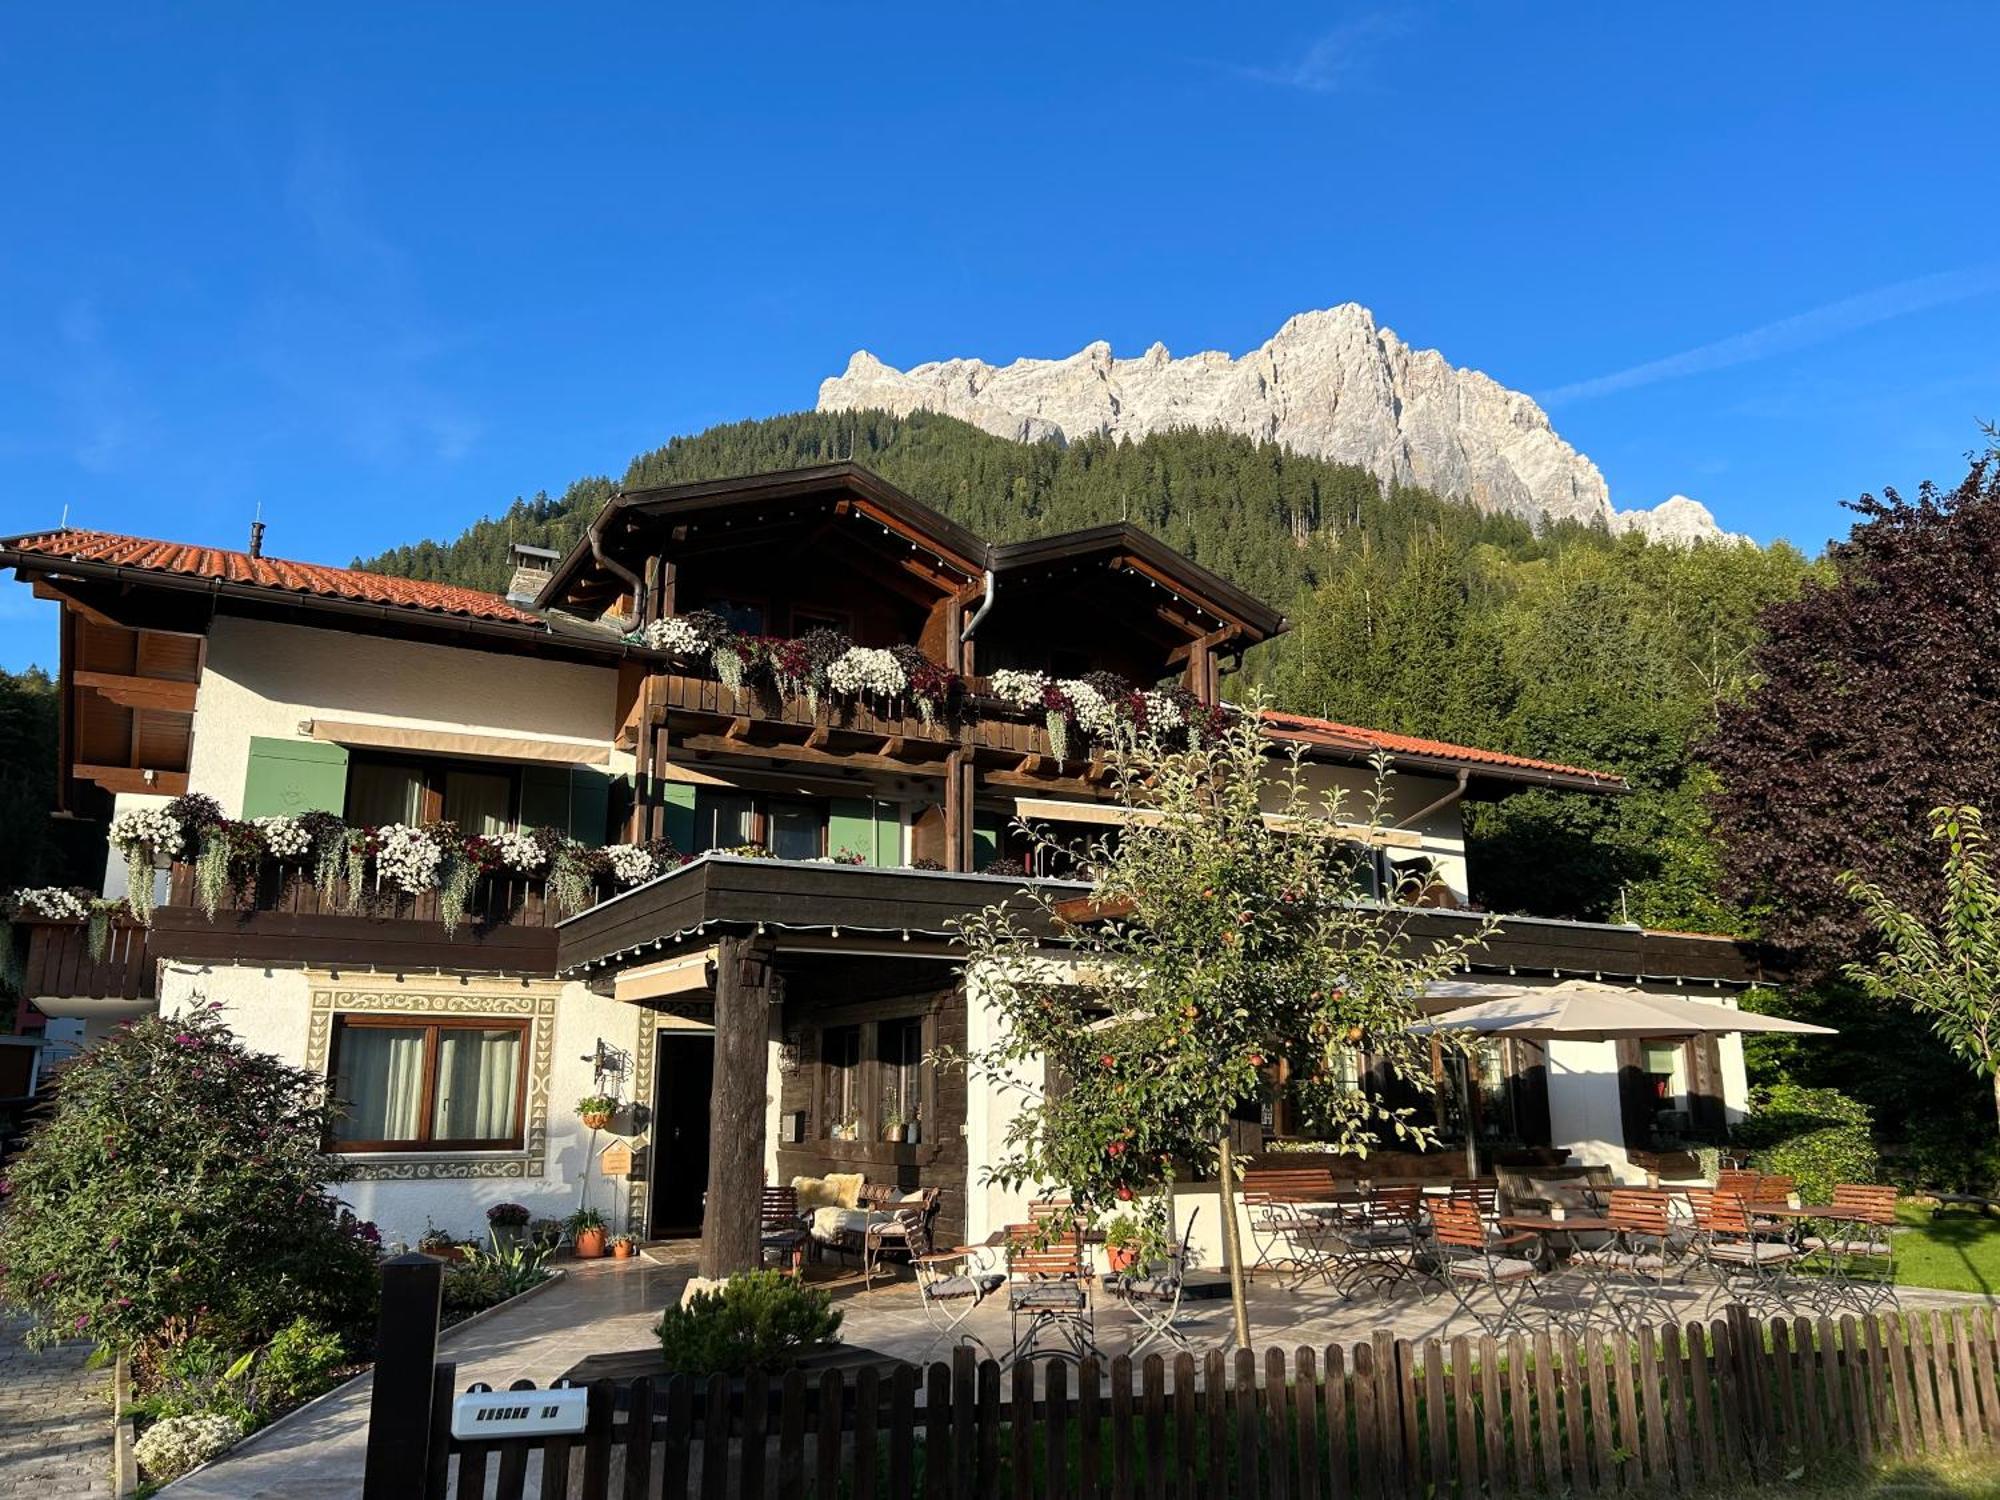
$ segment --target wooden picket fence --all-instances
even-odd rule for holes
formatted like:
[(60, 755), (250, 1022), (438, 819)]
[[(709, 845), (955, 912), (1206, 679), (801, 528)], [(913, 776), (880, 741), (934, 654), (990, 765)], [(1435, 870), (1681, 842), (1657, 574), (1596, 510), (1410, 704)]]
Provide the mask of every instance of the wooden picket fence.
[(1356, 1500), (1427, 1494), (1438, 1500), (1645, 1489), (1681, 1493), (1733, 1482), (1777, 1480), (1835, 1457), (1908, 1458), (2000, 1442), (1995, 1322), (1983, 1312), (1755, 1321), (1736, 1309), (1728, 1319), (1610, 1334), (1406, 1341), (1384, 1334), (1352, 1347), (1224, 1352), (1003, 1370), (962, 1350), (953, 1365), (867, 1367), (748, 1380), (671, 1378), (592, 1386), (587, 1433), (582, 1438), (466, 1444), (448, 1438), (453, 1367), (436, 1367), (425, 1494), (432, 1497), (730, 1500)]

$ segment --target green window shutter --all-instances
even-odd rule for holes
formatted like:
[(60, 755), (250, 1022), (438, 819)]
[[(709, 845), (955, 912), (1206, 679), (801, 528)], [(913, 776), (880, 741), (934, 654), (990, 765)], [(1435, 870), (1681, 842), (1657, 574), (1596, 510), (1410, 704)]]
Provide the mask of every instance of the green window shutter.
[(241, 814), (245, 820), (263, 816), (296, 815), (309, 811), (344, 812), (349, 752), (342, 746), (322, 741), (252, 737)]
[(874, 805), (867, 799), (836, 798), (829, 801), (827, 853), (837, 856), (844, 851), (860, 852), (868, 864), (878, 864), (874, 823)]
[(529, 762), (522, 767), (521, 822), (527, 828), (547, 826), (567, 832), (571, 837), (589, 846), (601, 846), (606, 840), (609, 811), (610, 781), (605, 774), (590, 767)]
[(875, 806), (875, 864), (884, 868), (896, 868), (904, 866), (903, 835), (900, 804), (878, 802)]
[(666, 782), (659, 787), (664, 807), (664, 834), (677, 851), (685, 855), (695, 853), (695, 811), (697, 788), (692, 783)]
[(973, 835), (973, 868), (975, 872), (983, 869), (999, 856), (1004, 820), (1001, 815), (981, 813), (975, 816)]

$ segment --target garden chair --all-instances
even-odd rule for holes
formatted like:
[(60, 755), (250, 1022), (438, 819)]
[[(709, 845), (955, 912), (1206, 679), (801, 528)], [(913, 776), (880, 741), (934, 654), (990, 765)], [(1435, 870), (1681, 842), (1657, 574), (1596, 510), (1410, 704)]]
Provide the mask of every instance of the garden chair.
[(800, 1214), (796, 1189), (789, 1186), (765, 1186), (760, 1191), (760, 1261), (776, 1252), (784, 1267), (795, 1275), (801, 1269), (810, 1240)]
[[(1537, 1237), (1531, 1233), (1500, 1234), (1489, 1228), (1472, 1202), (1450, 1198), (1435, 1204), (1432, 1211), (1432, 1235), (1440, 1260), (1440, 1275), (1460, 1309), (1476, 1320), (1487, 1334), (1496, 1336), (1513, 1321), (1521, 1302), (1541, 1277), (1540, 1269), (1525, 1253)], [(1476, 1300), (1482, 1292), (1491, 1297), (1491, 1309)]]
[(1327, 1241), (1330, 1221), (1325, 1215), (1311, 1212), (1291, 1202), (1265, 1193), (1244, 1193), (1242, 1197), (1248, 1219), (1255, 1256), (1247, 1272), (1253, 1280), (1260, 1270), (1268, 1270), (1283, 1278), (1288, 1272), (1294, 1276), (1293, 1286), (1301, 1285), (1315, 1275), (1329, 1276)]
[(1808, 1235), (1799, 1242), (1813, 1267), (1822, 1273), (1829, 1305), (1850, 1308), (1866, 1316), (1882, 1306), (1899, 1307), (1895, 1283), (1893, 1230), (1899, 1193), (1892, 1185), (1840, 1184), (1833, 1189), (1831, 1215), (1822, 1234)]
[(864, 1232), (862, 1258), (865, 1289), (871, 1287), (875, 1275), (883, 1271), (883, 1256), (902, 1255), (914, 1262), (917, 1256), (929, 1253), (932, 1248), (932, 1227), (942, 1196), (941, 1188), (923, 1189), (923, 1196), (915, 1203), (902, 1203), (890, 1210), (892, 1216), (884, 1221), (870, 1223)]
[(913, 1255), (911, 1262), (923, 1312), (936, 1333), (913, 1362), (921, 1364), (934, 1347), (947, 1340), (976, 1349), (982, 1357), (992, 1357), (984, 1342), (961, 1327), (987, 1299), (1007, 1284), (1007, 1274), (992, 1268), (987, 1247), (960, 1246), (947, 1251), (931, 1251)]
[[(1596, 1281), (1601, 1293), (1600, 1305), (1619, 1325), (1649, 1321), (1657, 1322), (1670, 1315), (1666, 1307), (1669, 1282), (1683, 1278), (1689, 1262), (1686, 1241), (1675, 1236), (1668, 1193), (1659, 1190), (1619, 1188), (1610, 1192), (1605, 1215), (1612, 1223), (1612, 1232), (1602, 1244), (1577, 1251), (1570, 1264)], [(1630, 1301), (1619, 1296), (1621, 1289), (1637, 1293)]]
[(1710, 1299), (1712, 1312), (1717, 1301), (1737, 1301), (1764, 1315), (1789, 1310), (1792, 1298), (1792, 1275), (1805, 1253), (1788, 1239), (1772, 1238), (1754, 1222), (1742, 1197), (1736, 1193), (1690, 1189), (1697, 1230), (1695, 1245), (1702, 1265), (1715, 1277), (1717, 1285)]
[(1497, 1178), (1453, 1178), (1450, 1185), (1450, 1196), (1454, 1199), (1467, 1199), (1474, 1203), (1483, 1218), (1491, 1224), (1499, 1216), (1499, 1183)]
[(1117, 1296), (1142, 1326), (1143, 1335), (1132, 1343), (1127, 1354), (1135, 1356), (1154, 1343), (1165, 1339), (1183, 1350), (1189, 1347), (1186, 1338), (1175, 1325), (1182, 1299), (1193, 1225), (1200, 1212), (1198, 1207), (1190, 1212), (1179, 1246), (1168, 1253), (1163, 1270), (1147, 1266), (1106, 1280), (1107, 1289)]
[[(1079, 1362), (1095, 1351), (1093, 1319), (1082, 1233), (1073, 1223), (1052, 1239), (1043, 1227), (1032, 1223), (1009, 1226), (1005, 1233), (1008, 1297), (1013, 1345), (1000, 1362), (1007, 1367), (1023, 1359), (1050, 1358)], [(1062, 1343), (1056, 1348), (1040, 1347), (1046, 1333), (1057, 1334)]]

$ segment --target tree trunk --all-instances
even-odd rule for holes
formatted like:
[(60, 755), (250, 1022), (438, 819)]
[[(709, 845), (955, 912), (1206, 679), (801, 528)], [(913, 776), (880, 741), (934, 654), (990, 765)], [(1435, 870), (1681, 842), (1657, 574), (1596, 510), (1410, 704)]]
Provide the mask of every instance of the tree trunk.
[(1219, 1144), (1218, 1160), (1219, 1193), (1223, 1240), (1230, 1270), (1232, 1307), (1237, 1344), (1240, 1349), (1250, 1349), (1251, 1342), (1246, 1295), (1246, 1274), (1237, 1215), (1237, 1178), (1229, 1126), (1226, 1120)]
[(715, 1059), (710, 1108), (711, 1122), (707, 1188), (698, 1269), (702, 1277), (717, 1279), (758, 1268), (761, 1262), (761, 1194), (764, 1183), (765, 1118), (772, 975), (768, 950), (748, 939), (724, 938), (717, 947), (714, 1020)]
[(1996, 1114), (1996, 1123), (2000, 1123), (2000, 1068), (1997, 1068), (1993, 1075), (1993, 1086)]

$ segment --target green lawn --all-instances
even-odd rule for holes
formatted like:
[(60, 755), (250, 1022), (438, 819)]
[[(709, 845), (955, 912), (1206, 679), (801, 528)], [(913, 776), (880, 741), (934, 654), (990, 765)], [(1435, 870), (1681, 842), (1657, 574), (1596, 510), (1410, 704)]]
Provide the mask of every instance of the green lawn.
[(1823, 1476), (1776, 1485), (1748, 1486), (1698, 1492), (1705, 1500), (1766, 1500), (1778, 1489), (1789, 1500), (1934, 1500), (2000, 1500), (2000, 1460), (1985, 1453), (1897, 1461), (1864, 1469), (1846, 1469), (1836, 1466)]
[(1933, 1222), (1927, 1203), (1905, 1202), (1898, 1211), (1905, 1228), (1896, 1234), (1896, 1281), (1902, 1285), (1968, 1292), (1982, 1292), (2000, 1299), (2000, 1219), (1961, 1209), (1950, 1209)]

